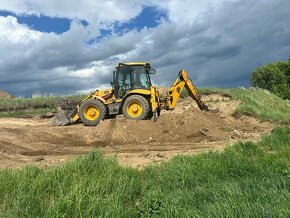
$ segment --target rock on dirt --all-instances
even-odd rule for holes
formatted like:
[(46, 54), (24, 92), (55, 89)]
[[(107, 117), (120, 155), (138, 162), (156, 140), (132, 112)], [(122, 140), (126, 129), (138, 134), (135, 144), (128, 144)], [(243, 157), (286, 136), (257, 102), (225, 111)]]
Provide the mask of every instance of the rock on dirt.
[(35, 160), (35, 162), (44, 161), (45, 160), (43, 156), (39, 156), (41, 157), (37, 157)]

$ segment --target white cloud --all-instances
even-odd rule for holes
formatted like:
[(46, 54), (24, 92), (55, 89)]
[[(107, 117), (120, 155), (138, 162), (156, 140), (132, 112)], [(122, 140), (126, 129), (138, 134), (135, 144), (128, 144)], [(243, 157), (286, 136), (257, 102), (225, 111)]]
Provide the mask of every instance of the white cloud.
[(1, 0), (0, 10), (4, 10), (11, 11), (17, 14), (32, 15), (43, 15), (53, 17), (57, 17), (73, 19), (86, 20), (91, 24), (86, 28), (90, 30), (91, 34), (96, 35), (99, 33), (98, 30), (101, 24), (103, 27), (107, 27), (114, 22), (124, 22), (129, 20), (135, 17), (143, 10), (141, 5), (142, 1), (138, 0), (128, 0), (120, 2), (121, 1), (115, 0), (106, 1), (100, 0), (68, 0), (64, 1), (54, 0), (45, 1), (41, 0), (23, 0), (19, 1), (15, 0)]
[(18, 23), (16, 18), (11, 16), (5, 17), (1, 17), (0, 15), (0, 41), (4, 40), (12, 44), (25, 44), (30, 42), (31, 41), (37, 41), (41, 38), (43, 34), (37, 31), (34, 31), (25, 26)]
[(98, 61), (96, 62), (92, 62), (90, 66), (86, 68), (77, 70), (72, 70), (66, 69), (67, 75), (69, 77), (79, 78), (81, 79), (85, 78), (89, 79), (97, 77), (104, 77), (112, 73), (113, 69), (113, 66), (109, 66), (105, 65), (103, 61)]
[(203, 1), (197, 0), (160, 0), (158, 1), (152, 1), (152, 4), (157, 6), (167, 11), (168, 11), (168, 17), (170, 21), (174, 23), (179, 25), (190, 24), (207, 21), (207, 16), (204, 15), (206, 15), (210, 16), (213, 12), (217, 10), (225, 4), (236, 1), (238, 0), (201, 0)]

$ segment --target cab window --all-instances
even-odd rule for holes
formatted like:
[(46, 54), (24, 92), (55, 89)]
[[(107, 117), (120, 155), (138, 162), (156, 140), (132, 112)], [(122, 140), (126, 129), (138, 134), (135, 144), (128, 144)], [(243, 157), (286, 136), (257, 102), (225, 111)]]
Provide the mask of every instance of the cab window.
[(151, 84), (148, 74), (145, 69), (144, 66), (133, 66), (132, 69), (133, 88), (134, 89), (149, 89)]

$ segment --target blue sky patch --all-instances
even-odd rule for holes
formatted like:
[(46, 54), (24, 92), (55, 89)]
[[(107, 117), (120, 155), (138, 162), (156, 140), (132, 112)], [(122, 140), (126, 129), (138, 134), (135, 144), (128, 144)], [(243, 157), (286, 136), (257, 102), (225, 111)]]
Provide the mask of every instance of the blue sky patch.
[(168, 21), (168, 17), (165, 11), (159, 10), (157, 9), (159, 8), (153, 7), (148, 6), (143, 8), (142, 12), (136, 17), (125, 23), (123, 23), (115, 22), (112, 27), (114, 28), (110, 29), (102, 29), (100, 30), (101, 34), (97, 37), (90, 40), (86, 43), (91, 44), (99, 43), (102, 38), (108, 37), (114, 33), (118, 35), (121, 35), (134, 29), (138, 31), (139, 31), (146, 27), (149, 28), (154, 28), (158, 26), (159, 22), (162, 18)]
[(144, 27), (151, 28), (157, 27), (161, 18), (167, 19), (167, 13), (166, 15), (165, 11), (157, 10), (159, 9), (155, 7), (151, 7), (147, 6), (149, 7), (144, 7), (142, 11), (139, 15), (128, 22), (120, 25), (116, 25), (116, 31), (119, 32), (125, 31), (128, 30), (137, 29), (138, 31), (144, 28)]
[[(155, 7), (148, 6), (143, 8), (142, 12), (136, 17), (125, 23), (115, 22), (112, 26), (107, 29), (101, 29), (100, 32), (101, 33), (98, 37), (91, 39), (86, 43), (91, 44), (95, 44), (99, 42), (103, 38), (108, 37), (114, 33), (118, 35), (121, 35), (134, 29), (139, 31), (146, 27), (149, 28), (154, 28), (158, 26), (159, 22), (162, 18), (167, 20), (167, 16), (166, 12), (159, 9)], [(71, 19), (45, 16), (41, 15), (42, 16), (32, 15), (17, 15), (14, 13), (7, 11), (0, 11), (0, 16), (13, 16), (17, 18), (18, 23), (25, 24), (34, 30), (42, 32), (46, 32), (48, 33), (53, 32), (57, 34), (61, 34), (69, 30), (71, 22)], [(81, 23), (86, 26), (90, 24), (86, 21), (82, 20)]]
[[(13, 16), (17, 18), (18, 23), (22, 24), (26, 24), (28, 26), (32, 29), (37, 31), (51, 33), (49, 32), (53, 32), (59, 34), (60, 34), (69, 30), (71, 22), (71, 20), (66, 18), (61, 18), (44, 16), (28, 15), (17, 15), (13, 13), (6, 11), (0, 11), (0, 16), (4, 16), (5, 17), (9, 16)], [(81, 21), (81, 23), (85, 26), (89, 24), (85, 21)]]

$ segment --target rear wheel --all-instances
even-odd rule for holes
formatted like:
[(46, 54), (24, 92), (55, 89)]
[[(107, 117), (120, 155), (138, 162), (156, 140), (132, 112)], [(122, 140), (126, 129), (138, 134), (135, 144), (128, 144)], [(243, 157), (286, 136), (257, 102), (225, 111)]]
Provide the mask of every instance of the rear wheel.
[(80, 106), (80, 112), (79, 114), (80, 118), (84, 124), (84, 125), (91, 126), (95, 126), (100, 123), (100, 121), (104, 119), (106, 114), (106, 109), (105, 105), (101, 102), (95, 99), (91, 99), (84, 101)]
[(125, 101), (124, 105), (122, 109), (124, 114), (126, 118), (136, 120), (142, 120), (147, 119), (150, 113), (150, 107), (148, 102), (143, 96), (139, 95), (130, 95)]

